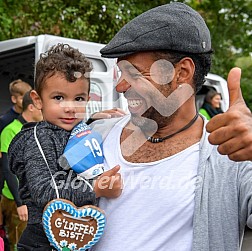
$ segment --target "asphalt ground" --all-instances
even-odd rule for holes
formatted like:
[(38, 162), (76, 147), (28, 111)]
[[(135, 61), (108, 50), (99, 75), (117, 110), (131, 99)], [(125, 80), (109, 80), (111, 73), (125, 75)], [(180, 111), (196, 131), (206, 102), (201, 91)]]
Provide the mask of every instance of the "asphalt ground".
[(246, 229), (243, 242), (241, 251), (252, 251), (252, 229)]

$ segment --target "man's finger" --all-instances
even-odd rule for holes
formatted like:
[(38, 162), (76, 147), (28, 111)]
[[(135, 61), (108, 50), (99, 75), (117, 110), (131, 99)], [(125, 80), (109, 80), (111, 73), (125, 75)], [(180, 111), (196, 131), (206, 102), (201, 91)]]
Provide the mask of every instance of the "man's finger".
[(91, 115), (91, 119), (95, 120), (98, 119), (96, 120), (101, 119), (108, 119), (112, 117), (111, 114), (107, 113), (102, 111), (103, 112), (97, 112)]
[(206, 127), (207, 132), (211, 133), (219, 128), (226, 126), (227, 122), (227, 118), (226, 114), (218, 114), (212, 118), (211, 119), (207, 124)]
[(231, 154), (228, 154), (229, 159), (237, 162), (238, 161), (245, 161), (250, 160), (251, 162), (251, 151), (249, 151), (245, 148), (244, 148), (242, 149), (241, 149)]
[(116, 175), (120, 169), (120, 167), (121, 166), (117, 165), (111, 169), (110, 170), (106, 172), (106, 176), (111, 176), (109, 177)]
[(214, 145), (218, 145), (224, 142), (222, 141), (225, 140), (229, 140), (232, 136), (227, 133), (227, 129), (224, 125), (223, 127), (218, 128), (218, 130), (212, 130), (209, 136), (208, 137), (209, 142)]
[(240, 101), (244, 102), (240, 86), (241, 73), (241, 69), (237, 67), (231, 69), (228, 75), (227, 81), (228, 85), (229, 97), (229, 108), (236, 103), (240, 102)]
[(121, 114), (122, 115), (126, 115), (127, 114), (123, 109), (116, 107), (118, 108), (114, 108), (112, 109), (116, 111), (114, 112)]

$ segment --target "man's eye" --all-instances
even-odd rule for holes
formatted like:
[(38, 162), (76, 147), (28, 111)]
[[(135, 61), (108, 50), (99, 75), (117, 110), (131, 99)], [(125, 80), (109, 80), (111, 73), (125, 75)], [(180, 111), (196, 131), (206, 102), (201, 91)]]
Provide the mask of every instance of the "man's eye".
[(76, 97), (75, 100), (78, 101), (85, 101), (85, 98), (83, 97)]
[(142, 77), (143, 76), (139, 73), (131, 72), (129, 72), (130, 77), (134, 79), (137, 79)]
[(63, 100), (63, 96), (55, 96), (52, 98), (56, 100), (59, 101)]

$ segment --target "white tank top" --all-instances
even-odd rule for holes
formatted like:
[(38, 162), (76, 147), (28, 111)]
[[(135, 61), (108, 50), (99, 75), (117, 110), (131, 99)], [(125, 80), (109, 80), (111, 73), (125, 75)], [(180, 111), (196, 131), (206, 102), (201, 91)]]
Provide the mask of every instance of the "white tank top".
[(121, 154), (120, 145), (120, 137), (123, 126), (129, 121), (127, 116), (117, 124), (108, 135), (104, 142), (105, 168), (108, 169), (113, 167), (118, 164), (121, 166), (121, 173), (124, 180), (124, 187), (122, 195), (118, 198), (114, 199), (101, 198), (99, 205), (104, 210), (107, 217), (107, 221), (104, 234), (99, 242), (94, 247), (92, 251), (191, 251), (192, 245), (194, 200), (195, 186), (197, 182), (197, 172), (199, 160), (199, 143), (195, 144), (184, 150), (170, 157), (157, 161), (149, 163), (131, 163), (126, 161)]

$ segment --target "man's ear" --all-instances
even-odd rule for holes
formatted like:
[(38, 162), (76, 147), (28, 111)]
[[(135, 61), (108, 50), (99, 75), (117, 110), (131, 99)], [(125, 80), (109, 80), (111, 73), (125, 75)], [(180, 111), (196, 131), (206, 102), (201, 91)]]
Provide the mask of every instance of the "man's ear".
[(177, 66), (176, 67), (177, 72), (176, 70), (177, 83), (179, 84), (184, 83), (188, 83), (192, 84), (193, 82), (193, 78), (195, 70), (195, 65), (192, 59), (188, 57), (184, 57), (186, 58), (181, 59)]
[(32, 90), (30, 94), (31, 97), (33, 101), (34, 106), (38, 109), (41, 110), (42, 108), (42, 101), (40, 97), (36, 91), (34, 90)]

